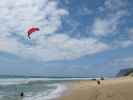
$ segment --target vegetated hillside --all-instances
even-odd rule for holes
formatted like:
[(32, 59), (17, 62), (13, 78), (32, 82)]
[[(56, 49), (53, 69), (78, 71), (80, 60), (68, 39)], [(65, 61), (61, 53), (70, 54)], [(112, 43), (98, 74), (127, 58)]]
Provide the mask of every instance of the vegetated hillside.
[(128, 68), (126, 69), (121, 69), (117, 75), (117, 77), (126, 76), (131, 75), (132, 72), (133, 74), (133, 68)]

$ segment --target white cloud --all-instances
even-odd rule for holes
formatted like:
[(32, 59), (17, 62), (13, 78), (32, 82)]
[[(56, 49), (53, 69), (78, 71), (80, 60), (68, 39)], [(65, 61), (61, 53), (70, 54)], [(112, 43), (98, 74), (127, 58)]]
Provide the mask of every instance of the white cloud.
[(66, 35), (55, 35), (48, 38), (44, 41), (40, 41), (42, 42), (46, 42), (39, 45), (33, 46), (27, 46), (22, 44), (17, 41), (13, 40), (9, 40), (7, 41), (0, 39), (0, 51), (6, 51), (6, 52), (14, 54), (21, 57), (32, 59), (36, 59), (45, 61), (54, 60), (71, 59), (75, 59), (88, 54), (93, 54), (109, 49), (109, 47), (105, 44), (98, 41), (94, 39), (80, 39), (82, 40), (73, 39), (69, 37)]
[(53, 54), (52, 52), (54, 52), (55, 57), (56, 55), (56, 60), (59, 56), (59, 59), (75, 59), (85, 55), (92, 54), (93, 54), (104, 51), (105, 50), (109, 49), (108, 45), (105, 44), (100, 42), (97, 40), (91, 38), (81, 39), (80, 40), (71, 38), (66, 35), (62, 36), (64, 35), (60, 36), (62, 35), (58, 35), (48, 38), (48, 46), (49, 48), (52, 47), (51, 51), (52, 49), (53, 51), (49, 54)]
[(105, 50), (109, 48), (106, 44), (102, 43), (95, 39), (91, 38), (86, 38), (88, 39), (82, 39), (78, 40), (76, 39), (72, 39), (64, 44), (64, 47), (67, 49), (71, 50), (72, 48), (73, 52), (74, 52), (78, 54), (78, 53), (81, 54), (85, 55), (88, 54), (92, 54)]
[[(33, 59), (45, 61), (59, 60), (68, 59), (75, 59), (85, 55), (89, 55), (97, 53), (110, 49), (112, 46), (102, 42), (95, 38), (91, 38), (91, 37), (79, 39), (73, 38), (67, 35), (67, 33), (65, 34), (55, 34), (60, 28), (62, 22), (61, 18), (66, 15), (69, 15), (69, 12), (64, 9), (58, 7), (58, 2), (54, 0), (18, 0), (1, 0), (0, 7), (0, 25), (1, 29), (0, 36), (0, 52), (7, 52), (18, 56), (24, 58), (29, 59)], [(116, 13), (114, 18), (113, 19), (111, 14), (105, 18), (96, 18), (96, 19), (93, 26), (93, 32), (97, 35), (104, 36), (106, 32), (107, 33), (111, 33), (115, 31), (117, 28), (118, 23), (119, 25), (119, 20), (124, 13), (125, 15), (124, 11), (120, 11)], [(34, 33), (31, 40), (28, 40), (26, 34), (26, 29), (32, 25), (37, 26), (41, 29), (40, 32)], [(118, 42), (114, 45), (119, 45), (119, 47), (126, 47), (130, 45), (132, 41), (124, 41), (121, 43)], [(48, 37), (45, 35), (50, 34)]]
[(127, 41), (122, 41), (120, 45), (121, 47), (125, 48), (133, 44), (133, 41), (129, 40), (125, 40)]
[[(72, 38), (67, 35), (58, 34), (54, 34), (60, 27), (62, 22), (61, 17), (69, 14), (69, 12), (64, 9), (59, 8), (58, 6), (58, 2), (54, 0), (18, 0), (1, 0), (0, 7), (0, 12), (1, 10), (0, 17), (0, 25), (1, 29), (0, 36), (0, 52), (6, 52), (17, 55), (17, 56), (28, 59), (35, 59), (45, 61), (57, 60), (68, 59), (75, 59), (81, 56), (97, 53), (109, 49), (108, 45), (97, 40), (93, 38), (77, 39)], [(26, 29), (30, 26), (34, 25), (32, 26), (38, 26), (41, 30), (41, 31), (37, 33), (32, 35), (32, 39), (31, 40), (27, 40), (26, 33)], [(46, 34), (52, 34), (48, 37), (46, 37)], [(20, 40), (20, 38), (22, 39), (24, 40)], [(33, 45), (29, 45), (29, 43), (31, 44)], [(16, 36), (13, 35), (16, 34)], [(24, 41), (25, 43), (22, 42)]]
[(114, 41), (113, 42), (112, 47), (117, 48), (125, 48), (130, 46), (133, 45), (133, 41), (129, 40), (117, 41), (118, 40)]
[(92, 54), (93, 54), (104, 51), (105, 50), (109, 49), (108, 45), (105, 44), (98, 41), (94, 39), (88, 38), (90, 39), (86, 38), (88, 39), (79, 39), (81, 40), (71, 38), (66, 35), (63, 36), (63, 37), (59, 35), (57, 36), (55, 36), (48, 38), (47, 45), (48, 43), (47, 48), (49, 51), (50, 56), (47, 57), (53, 57), (53, 54), (55, 58), (58, 59), (75, 59), (85, 55)]
[(71, 2), (69, 0), (64, 0), (64, 1), (67, 5)]
[(79, 9), (79, 13), (82, 15), (89, 15), (93, 14), (93, 11), (87, 8), (88, 7), (84, 7)]
[(130, 28), (128, 31), (128, 36), (130, 40), (133, 40), (133, 28)]
[[(27, 28), (32, 25), (37, 25), (35, 26), (41, 27), (41, 32), (39, 33), (46, 34), (52, 33), (56, 31), (57, 31), (61, 24), (61, 22), (60, 18), (64, 15), (69, 13), (68, 12), (62, 9), (58, 8), (57, 3), (56, 1), (48, 0), (27, 0), (29, 1), (25, 0), (1, 0), (0, 9), (1, 13), (0, 14), (0, 27), (2, 28), (6, 27), (6, 30), (9, 30), (9, 32), (15, 32), (19, 35), (22, 36), (26, 35), (24, 33)], [(8, 33), (7, 31), (6, 33)]]
[(111, 33), (115, 31), (116, 31), (118, 22), (117, 23), (117, 19), (106, 19), (96, 18), (94, 23), (93, 26), (92, 32), (97, 36), (104, 36), (109, 34), (107, 33)]
[(107, 0), (104, 2), (104, 6), (103, 7), (99, 7), (99, 9), (104, 15), (104, 17), (98, 16), (94, 19), (94, 22), (92, 28), (92, 33), (97, 36), (106, 36), (113, 33), (113, 34), (117, 32), (119, 30), (119, 26), (121, 23), (121, 19), (122, 17), (127, 15), (126, 4), (126, 3), (122, 1), (124, 0)]
[(117, 58), (112, 60), (105, 64), (103, 65), (110, 67), (108, 66), (113, 67), (120, 67), (118, 68), (122, 67), (126, 67), (124, 68), (128, 67), (126, 68), (133, 67), (132, 61), (133, 63), (133, 57), (126, 57), (124, 58)]
[(122, 10), (120, 9), (126, 7), (126, 2), (123, 0), (106, 0), (104, 3), (105, 8), (108, 10), (114, 11), (118, 10)]

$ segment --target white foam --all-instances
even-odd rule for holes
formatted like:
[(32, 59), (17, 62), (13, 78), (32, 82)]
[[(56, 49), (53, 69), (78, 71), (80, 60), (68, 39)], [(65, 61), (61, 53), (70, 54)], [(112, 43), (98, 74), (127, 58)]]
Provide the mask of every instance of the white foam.
[(61, 97), (62, 92), (66, 90), (66, 89), (65, 85), (58, 84), (57, 87), (58, 88), (53, 91), (47, 96), (45, 96), (45, 99), (48, 100), (59, 97), (60, 95)]
[(0, 95), (0, 99), (3, 98), (3, 95)]
[(43, 81), (47, 81), (49, 79), (45, 78), (29, 78), (31, 79), (27, 78), (28, 79), (20, 78), (16, 79), (18, 78), (14, 79), (0, 79), (0, 85), (13, 85), (22, 84), (26, 84), (30, 82)]
[(63, 91), (65, 91), (66, 88), (65, 85), (61, 84), (52, 84), (57, 86), (57, 88), (56, 88), (48, 94), (47, 95), (47, 91), (38, 93), (37, 95), (28, 97), (26, 97), (22, 100), (49, 100), (57, 98), (61, 95)]
[(30, 82), (43, 81), (56, 80), (63, 80), (61, 81), (66, 80), (90, 80), (94, 78), (14, 78), (16, 79), (12, 78), (14, 79), (10, 78), (8, 79), (0, 79), (0, 85), (13, 85), (22, 84), (26, 84)]

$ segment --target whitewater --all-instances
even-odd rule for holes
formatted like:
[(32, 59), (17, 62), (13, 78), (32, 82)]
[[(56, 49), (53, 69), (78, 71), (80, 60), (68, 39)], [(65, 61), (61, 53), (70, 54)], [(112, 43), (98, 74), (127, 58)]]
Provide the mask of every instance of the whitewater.
[[(61, 80), (45, 78), (5, 78), (3, 79), (4, 78), (0, 79), (0, 100), (56, 100), (56, 98), (58, 98), (66, 89), (66, 83), (61, 78)], [(23, 92), (24, 92), (24, 97), (20, 97), (20, 93)]]

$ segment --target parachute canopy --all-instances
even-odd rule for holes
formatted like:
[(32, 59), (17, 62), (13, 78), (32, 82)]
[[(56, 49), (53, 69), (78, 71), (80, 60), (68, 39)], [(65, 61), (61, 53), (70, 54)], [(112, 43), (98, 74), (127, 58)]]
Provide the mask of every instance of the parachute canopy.
[(27, 30), (27, 35), (30, 40), (31, 36), (32, 33), (40, 30), (38, 27), (32, 27)]

